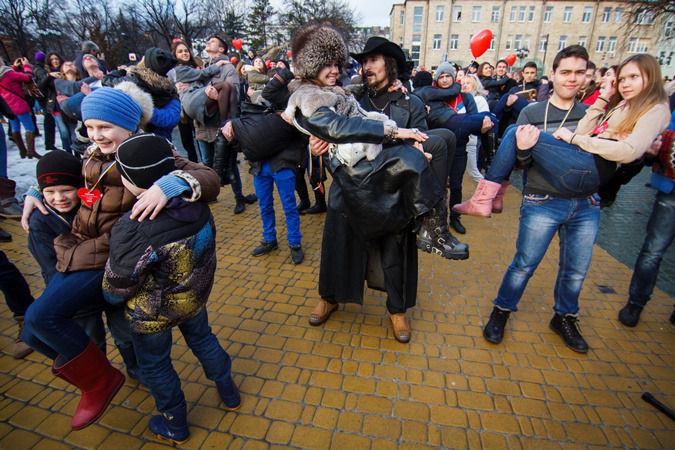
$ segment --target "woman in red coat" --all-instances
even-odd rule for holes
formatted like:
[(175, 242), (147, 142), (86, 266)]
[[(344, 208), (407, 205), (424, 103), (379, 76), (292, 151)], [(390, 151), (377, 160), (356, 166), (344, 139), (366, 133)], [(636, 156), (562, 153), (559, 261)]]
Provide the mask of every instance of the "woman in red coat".
[[(0, 65), (0, 94), (8, 104), (17, 117), (10, 121), (13, 139), (19, 149), (22, 158), (38, 158), (40, 157), (35, 150), (35, 134), (36, 130), (31, 115), (31, 107), (25, 97), (23, 85), (32, 82), (32, 70), (26, 58), (18, 58), (12, 67), (4, 65)], [(21, 125), (25, 128), (26, 145), (21, 137)]]

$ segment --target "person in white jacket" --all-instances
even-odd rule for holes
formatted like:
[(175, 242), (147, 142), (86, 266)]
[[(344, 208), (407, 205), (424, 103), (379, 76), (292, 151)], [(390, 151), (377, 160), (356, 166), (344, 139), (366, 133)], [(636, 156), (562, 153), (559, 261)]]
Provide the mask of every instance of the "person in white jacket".
[[(467, 74), (462, 78), (461, 89), (462, 92), (472, 94), (477, 106), (478, 112), (489, 112), (489, 106), (486, 98), (487, 92), (483, 87), (478, 77), (474, 74)], [(468, 160), (467, 165), (468, 173), (472, 180), (477, 183), (484, 178), (477, 165), (477, 159), (478, 151), (477, 149), (478, 137), (474, 135), (470, 135), (467, 147)]]

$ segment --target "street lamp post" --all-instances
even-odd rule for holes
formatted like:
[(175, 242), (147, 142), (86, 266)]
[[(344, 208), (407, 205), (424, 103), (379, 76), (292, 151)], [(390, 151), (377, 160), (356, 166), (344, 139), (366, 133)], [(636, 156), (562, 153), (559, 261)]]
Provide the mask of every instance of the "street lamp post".
[(517, 57), (520, 61), (520, 65), (522, 68), (523, 64), (522, 61), (523, 60), (528, 57), (529, 53), (529, 49), (527, 48), (520, 48), (516, 49), (515, 53)]

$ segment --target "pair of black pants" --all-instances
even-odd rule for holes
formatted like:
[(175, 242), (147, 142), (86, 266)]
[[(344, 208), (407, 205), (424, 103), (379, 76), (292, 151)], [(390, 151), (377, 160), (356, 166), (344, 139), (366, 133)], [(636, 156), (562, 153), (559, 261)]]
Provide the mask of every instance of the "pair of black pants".
[(46, 150), (51, 150), (56, 149), (55, 144), (56, 125), (54, 117), (49, 113), (43, 110), (44, 122), (43, 128), (45, 147)]
[(4, 252), (0, 250), (0, 290), (4, 294), (7, 305), (15, 317), (23, 317), (27, 309), (32, 303), (34, 299), (31, 293), (28, 285), (24, 277), (14, 264), (10, 262)]
[(181, 121), (179, 121), (178, 125), (181, 143), (187, 154), (189, 160), (193, 162), (199, 162), (195, 146), (194, 135), (194, 127), (191, 120), (184, 123)]

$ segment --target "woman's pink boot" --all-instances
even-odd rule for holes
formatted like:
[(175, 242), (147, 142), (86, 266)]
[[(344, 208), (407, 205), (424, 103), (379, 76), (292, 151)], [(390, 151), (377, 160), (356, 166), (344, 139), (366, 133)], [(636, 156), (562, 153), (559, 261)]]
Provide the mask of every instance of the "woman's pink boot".
[(503, 181), (493, 201), (492, 206), (492, 213), (501, 213), (503, 210), (503, 200), (505, 192), (510, 185), (510, 182), (506, 181)]
[(479, 182), (475, 192), (470, 199), (462, 203), (453, 206), (453, 211), (460, 214), (484, 217), (490, 217), (493, 209), (493, 201), (501, 187), (499, 183), (492, 182), (482, 178)]

